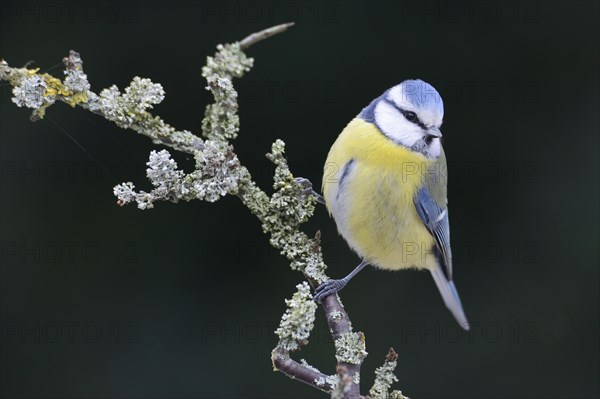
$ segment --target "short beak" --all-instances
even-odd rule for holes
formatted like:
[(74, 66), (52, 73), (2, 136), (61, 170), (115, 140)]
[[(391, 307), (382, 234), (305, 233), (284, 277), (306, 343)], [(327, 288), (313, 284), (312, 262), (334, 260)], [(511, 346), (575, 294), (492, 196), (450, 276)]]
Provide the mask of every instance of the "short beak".
[(427, 134), (429, 135), (438, 138), (442, 137), (442, 134), (439, 128), (434, 126), (429, 128), (428, 127)]

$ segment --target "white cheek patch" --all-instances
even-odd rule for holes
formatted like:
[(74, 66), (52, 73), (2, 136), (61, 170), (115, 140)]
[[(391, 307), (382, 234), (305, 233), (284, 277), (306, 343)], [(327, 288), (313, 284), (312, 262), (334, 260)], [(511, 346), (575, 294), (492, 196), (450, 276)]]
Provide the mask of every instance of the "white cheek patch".
[(426, 126), (435, 126), (440, 127), (442, 123), (443, 114), (440, 114), (431, 109), (423, 109), (425, 110), (420, 110), (419, 115), (421, 119)]
[(374, 115), (375, 122), (384, 134), (393, 140), (405, 146), (410, 147), (414, 145), (422, 136), (421, 128), (406, 120), (397, 108), (390, 104), (384, 101), (379, 101), (375, 108)]

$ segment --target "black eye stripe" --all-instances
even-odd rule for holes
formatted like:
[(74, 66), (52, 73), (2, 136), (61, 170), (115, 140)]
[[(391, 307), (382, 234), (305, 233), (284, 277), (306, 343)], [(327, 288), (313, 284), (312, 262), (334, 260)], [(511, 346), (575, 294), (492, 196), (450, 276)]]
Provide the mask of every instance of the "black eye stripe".
[[(405, 116), (406, 119), (422, 128), (422, 129), (426, 129), (426, 127), (423, 122), (419, 119), (418, 115), (414, 112), (405, 110), (399, 107), (395, 107)], [(412, 113), (416, 119), (414, 120), (411, 119), (409, 113)]]
[[(417, 114), (412, 111), (409, 111), (398, 106), (392, 101), (388, 99), (385, 99), (386, 102), (391, 105), (404, 115), (406, 119), (422, 128), (422, 129), (426, 130), (427, 128), (424, 123), (420, 120)], [(409, 113), (410, 113), (414, 114), (415, 120), (411, 120)]]

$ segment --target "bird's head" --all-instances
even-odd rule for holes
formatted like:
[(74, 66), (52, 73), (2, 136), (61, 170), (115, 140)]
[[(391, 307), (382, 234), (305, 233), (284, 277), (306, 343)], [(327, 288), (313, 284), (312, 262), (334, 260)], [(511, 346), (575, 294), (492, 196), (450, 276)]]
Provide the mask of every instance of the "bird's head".
[(396, 143), (421, 153), (429, 158), (437, 158), (441, 152), (441, 146), (440, 139), (442, 135), (440, 129), (442, 123), (444, 111), (441, 97), (434, 87), (421, 80), (407, 80), (387, 90), (384, 94), (374, 101), (369, 112), (371, 118), (385, 136)]

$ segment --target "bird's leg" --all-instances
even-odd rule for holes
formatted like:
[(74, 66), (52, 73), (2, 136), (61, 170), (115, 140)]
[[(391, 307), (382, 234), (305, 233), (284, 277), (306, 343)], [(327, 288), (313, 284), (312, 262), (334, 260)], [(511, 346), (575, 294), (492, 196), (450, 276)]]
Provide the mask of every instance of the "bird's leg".
[(336, 293), (342, 289), (350, 280), (353, 277), (359, 272), (366, 266), (369, 265), (367, 261), (363, 259), (359, 265), (350, 273), (345, 277), (341, 279), (331, 279), (325, 282), (318, 286), (315, 290), (315, 294), (313, 298), (314, 302), (320, 303), (322, 299), (328, 296)]
[(325, 204), (325, 201), (323, 197), (313, 189), (312, 184), (308, 179), (301, 177), (297, 177), (299, 178), (295, 178), (296, 183), (300, 185), (304, 188), (303, 193), (306, 195), (312, 195), (316, 197), (317, 202), (322, 203), (320, 204)]

